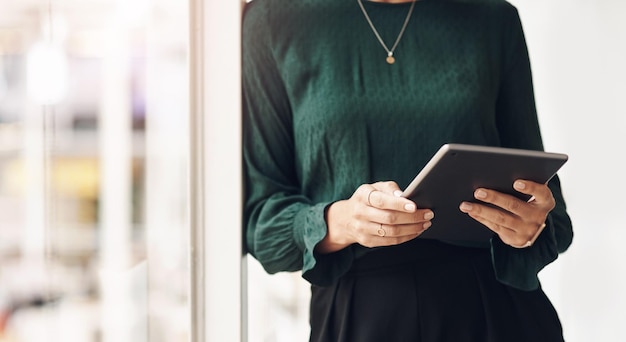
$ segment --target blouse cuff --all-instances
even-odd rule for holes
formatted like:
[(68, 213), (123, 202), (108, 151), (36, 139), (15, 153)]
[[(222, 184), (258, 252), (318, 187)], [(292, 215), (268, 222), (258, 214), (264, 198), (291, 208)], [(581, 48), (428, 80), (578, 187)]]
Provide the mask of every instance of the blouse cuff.
[(494, 236), (491, 240), (491, 248), (492, 262), (496, 277), (499, 281), (505, 284), (521, 290), (528, 291), (536, 290), (539, 286), (538, 273), (547, 265), (557, 259), (558, 253), (553, 224), (551, 216), (548, 215), (545, 228), (531, 247), (521, 249), (512, 247), (501, 241), (498, 236)]
[(314, 252), (315, 247), (320, 241), (324, 239), (327, 233), (327, 225), (325, 219), (325, 213), (327, 208), (332, 202), (328, 203), (320, 203), (298, 213), (295, 219), (295, 224), (296, 230), (301, 230), (293, 232), (296, 238), (296, 242), (303, 251), (303, 260), (302, 277), (314, 285), (321, 286), (328, 286), (334, 283), (349, 270), (354, 259), (351, 246), (336, 252), (328, 254), (321, 254)]

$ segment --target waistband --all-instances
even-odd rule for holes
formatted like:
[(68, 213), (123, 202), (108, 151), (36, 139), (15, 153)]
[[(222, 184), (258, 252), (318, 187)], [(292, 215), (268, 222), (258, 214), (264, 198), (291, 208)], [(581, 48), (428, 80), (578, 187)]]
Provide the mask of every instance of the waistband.
[(441, 263), (445, 263), (457, 260), (462, 260), (473, 259), (477, 257), (490, 257), (490, 248), (457, 246), (431, 239), (415, 239), (399, 245), (386, 247), (379, 247), (370, 249), (364, 247), (356, 254), (360, 256), (355, 260), (349, 273), (355, 274), (364, 271), (373, 271), (377, 269), (386, 269), (400, 267), (404, 265), (425, 263), (431, 265)]

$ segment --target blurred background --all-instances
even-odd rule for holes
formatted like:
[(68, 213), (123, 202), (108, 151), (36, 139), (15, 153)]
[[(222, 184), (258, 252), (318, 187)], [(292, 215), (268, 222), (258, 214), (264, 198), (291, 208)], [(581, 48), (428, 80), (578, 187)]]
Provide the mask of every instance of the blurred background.
[(186, 2), (173, 0), (54, 0), (0, 0), (0, 341), (188, 341), (190, 327), (189, 302), (188, 179), (188, 101), (188, 10)]
[[(79, 341), (189, 341), (193, 324), (190, 288), (190, 186), (190, 105), (189, 10), (187, 1), (165, 0), (0, 0), (0, 342)], [(626, 301), (625, 228), (626, 186), (621, 180), (626, 171), (624, 159), (626, 116), (626, 3), (618, 0), (515, 0), (525, 28), (533, 67), (540, 118), (546, 150), (569, 153), (570, 159), (560, 174), (575, 229), (574, 245), (560, 259), (540, 273), (544, 287), (563, 320), (567, 341), (626, 341)], [(307, 341), (309, 287), (298, 273), (267, 276), (255, 260), (247, 258), (247, 328), (250, 341)]]
[(571, 158), (560, 173), (568, 209), (574, 225), (574, 241), (569, 250), (540, 273), (544, 289), (555, 305), (564, 325), (566, 342), (605, 341), (611, 342), (626, 341), (626, 294), (622, 289), (626, 288), (626, 249), (622, 246), (626, 238), (626, 183), (622, 182), (626, 171), (626, 154), (622, 151), (626, 146), (626, 33), (626, 2), (615, 0), (549, 0), (514, 0), (523, 21), (530, 52), (539, 117), (546, 149), (567, 152)]

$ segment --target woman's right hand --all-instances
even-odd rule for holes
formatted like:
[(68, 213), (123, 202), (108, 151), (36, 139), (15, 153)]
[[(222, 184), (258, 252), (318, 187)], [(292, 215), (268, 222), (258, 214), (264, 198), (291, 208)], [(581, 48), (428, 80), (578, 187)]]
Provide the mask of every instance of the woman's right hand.
[(396, 245), (414, 239), (431, 226), (431, 219), (435, 216), (430, 209), (417, 208), (415, 203), (400, 196), (402, 192), (396, 183), (390, 181), (361, 185), (349, 199), (335, 202), (327, 208), (326, 219), (328, 229), (326, 237), (316, 245), (316, 251), (320, 253), (331, 253), (342, 249), (354, 243), (368, 247), (372, 247)]

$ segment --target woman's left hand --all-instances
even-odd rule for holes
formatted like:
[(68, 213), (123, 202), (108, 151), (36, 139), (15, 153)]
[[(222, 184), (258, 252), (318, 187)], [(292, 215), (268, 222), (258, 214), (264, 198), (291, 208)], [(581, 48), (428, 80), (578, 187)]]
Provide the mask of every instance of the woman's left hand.
[(474, 197), (480, 201), (494, 205), (493, 207), (478, 203), (463, 202), (460, 206), (460, 210), (495, 232), (503, 242), (513, 247), (520, 248), (530, 247), (544, 228), (548, 213), (555, 207), (555, 200), (551, 191), (547, 185), (525, 180), (516, 180), (513, 185), (514, 189), (522, 193), (532, 196), (529, 201), (523, 201), (513, 196), (489, 189), (480, 188), (475, 190)]

